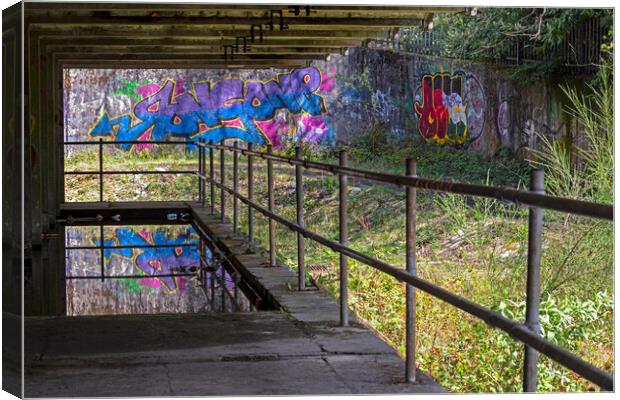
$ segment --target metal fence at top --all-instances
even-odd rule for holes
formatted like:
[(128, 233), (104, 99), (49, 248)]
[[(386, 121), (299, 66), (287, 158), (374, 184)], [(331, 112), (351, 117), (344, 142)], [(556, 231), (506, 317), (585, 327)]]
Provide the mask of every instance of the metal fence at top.
[[(612, 392), (614, 384), (613, 376), (540, 336), (539, 308), (540, 302), (540, 268), (542, 248), (543, 210), (548, 209), (613, 221), (613, 206), (545, 195), (542, 170), (533, 171), (529, 191), (507, 188), (427, 179), (416, 176), (416, 161), (406, 160), (406, 175), (389, 174), (361, 170), (347, 167), (347, 151), (340, 150), (340, 163), (336, 165), (304, 160), (298, 147), (294, 159), (273, 154), (270, 144), (265, 152), (254, 151), (251, 143), (245, 148), (239, 147), (237, 142), (232, 146), (199, 140), (196, 144), (199, 148), (199, 201), (204, 208), (207, 204), (207, 182), (209, 191), (211, 213), (215, 214), (216, 189), (220, 191), (220, 214), (222, 223), (226, 222), (226, 196), (231, 194), (233, 203), (232, 217), (233, 231), (238, 232), (239, 202), (248, 206), (248, 238), (254, 238), (254, 210), (267, 217), (269, 222), (268, 242), (270, 267), (276, 264), (275, 222), (297, 233), (298, 290), (305, 290), (304, 239), (310, 239), (340, 254), (340, 325), (348, 326), (348, 258), (352, 258), (383, 272), (406, 284), (406, 381), (416, 381), (415, 300), (417, 288), (464, 311), (507, 333), (514, 339), (525, 344), (523, 388), (527, 392), (536, 391), (538, 354), (541, 353), (604, 389)], [(416, 189), (493, 198), (529, 207), (526, 318), (524, 324), (505, 317), (501, 314), (453, 293), (417, 276), (416, 267)], [(388, 264), (350, 248), (348, 243), (347, 220), (347, 177), (354, 177), (406, 187), (406, 265), (404, 269)], [(303, 207), (304, 199), (302, 169), (325, 171), (339, 176), (339, 241), (334, 241), (305, 228)], [(296, 208), (296, 221), (291, 221), (275, 213), (273, 170), (273, 162), (285, 163), (295, 167)], [(253, 161), (256, 157), (267, 161), (267, 208), (254, 202), (253, 184)], [(247, 197), (239, 193), (239, 154), (247, 156)], [(232, 152), (233, 161), (232, 188), (226, 185), (225, 152)], [(219, 181), (215, 180), (214, 162), (215, 150), (219, 150), (220, 166)]]
[[(559, 43), (542, 49), (537, 42), (522, 36), (507, 37), (508, 49), (494, 52), (493, 60), (496, 64), (505, 65), (520, 65), (530, 63), (552, 62), (559, 64), (558, 71), (572, 75), (591, 75), (596, 73), (602, 57), (601, 48), (608, 26), (600, 16), (594, 16), (578, 23), (567, 32)], [(383, 36), (367, 41), (367, 47), (393, 50), (399, 52), (408, 52), (423, 55), (445, 57), (450, 57), (446, 52), (446, 39), (447, 35), (445, 29), (440, 27), (430, 30), (423, 30), (418, 28), (402, 29), (397, 32), (390, 31)], [(462, 58), (468, 58), (468, 54), (463, 54)]]

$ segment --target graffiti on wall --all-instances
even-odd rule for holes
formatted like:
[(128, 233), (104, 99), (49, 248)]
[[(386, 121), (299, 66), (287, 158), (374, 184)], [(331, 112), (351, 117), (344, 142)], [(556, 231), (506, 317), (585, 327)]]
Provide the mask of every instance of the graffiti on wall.
[(484, 125), (484, 115), (486, 106), (484, 92), (482, 87), (475, 76), (461, 71), (451, 73), (441, 72), (422, 76), (420, 89), (416, 95), (413, 106), (418, 118), (418, 129), (421, 136), (429, 142), (435, 142), (439, 144), (447, 144), (464, 145), (467, 141), (474, 142), (481, 136)]
[[(113, 256), (131, 260), (138, 272), (147, 275), (165, 275), (178, 272), (179, 268), (196, 267), (200, 265), (199, 253), (196, 245), (186, 246), (196, 241), (190, 240), (192, 232), (190, 228), (185, 232), (175, 237), (171, 237), (163, 230), (150, 231), (146, 229), (137, 229), (121, 227), (115, 229), (112, 239), (104, 241), (104, 246), (138, 246), (136, 247), (104, 248), (104, 261), (109, 265)], [(157, 289), (163, 286), (170, 291), (177, 290), (183, 291), (187, 283), (185, 277), (164, 276), (160, 277), (147, 277), (139, 279), (139, 284), (143, 287)], [(100, 241), (96, 239), (91, 239), (91, 243), (95, 246), (100, 246)], [(124, 270), (119, 273), (125, 275), (133, 275), (132, 271)], [(140, 246), (153, 246), (153, 244), (166, 247), (138, 247)]]
[[(90, 136), (112, 137), (116, 141), (131, 141), (164, 140), (169, 136), (195, 140), (200, 139), (217, 141), (234, 138), (254, 143), (277, 142), (273, 135), (274, 118), (278, 110), (285, 110), (293, 114), (311, 117), (320, 117), (327, 112), (323, 97), (319, 93), (322, 83), (322, 74), (317, 68), (309, 67), (282, 74), (278, 74), (276, 78), (265, 82), (234, 79), (226, 79), (213, 84), (209, 82), (193, 82), (190, 90), (182, 90), (180, 83), (168, 78), (161, 86), (150, 83), (135, 90), (143, 97), (133, 107), (129, 114), (110, 116), (105, 110), (89, 133)], [(131, 145), (121, 143), (121, 149), (131, 149)]]
[(508, 100), (504, 100), (499, 104), (498, 108), (496, 120), (497, 133), (501, 143), (505, 145), (510, 143), (510, 106)]

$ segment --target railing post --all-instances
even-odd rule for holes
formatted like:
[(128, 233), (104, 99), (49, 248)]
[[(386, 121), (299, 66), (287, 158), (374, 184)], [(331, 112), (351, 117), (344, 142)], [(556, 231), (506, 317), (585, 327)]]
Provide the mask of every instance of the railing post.
[(233, 145), (234, 149), (233, 154), (233, 232), (236, 233), (238, 226), (238, 201), (237, 197), (238, 187), (238, 153), (237, 151), (238, 147), (238, 143), (236, 140)]
[(209, 154), (210, 170), (209, 174), (210, 178), (209, 177), (210, 183), (210, 198), (211, 214), (215, 214), (215, 195), (214, 172), (214, 155), (213, 140), (210, 140), (209, 143), (210, 147), (209, 148)]
[(105, 282), (105, 259), (104, 254), (105, 256), (104, 245), (104, 229), (103, 224), (99, 224), (100, 232), (100, 266), (101, 282)]
[(205, 146), (204, 148), (205, 140), (200, 138), (200, 142), (203, 146), (199, 148), (202, 154), (202, 166), (201, 168), (203, 177), (201, 179), (202, 187), (201, 185), (202, 191), (202, 200), (201, 205), (204, 209), (206, 202), (206, 179), (204, 178), (206, 175), (206, 152), (207, 150)]
[(99, 201), (103, 203), (103, 149), (103, 140), (101, 137), (99, 140), (99, 194)]
[(225, 277), (225, 270), (223, 266), (223, 261), (220, 265), (220, 269), (221, 273), (220, 276), (221, 296), (221, 311), (224, 312), (226, 311), (226, 298)]
[[(202, 169), (202, 147), (198, 146), (197, 145), (198, 151), (198, 162), (197, 160), (198, 166), (198, 203), (202, 203), (204, 195), (203, 196), (202, 187), (203, 189), (202, 182), (202, 176), (201, 176), (203, 172)], [(200, 139), (198, 139), (198, 143), (200, 143)]]
[[(540, 273), (542, 246), (543, 209), (538, 207), (531, 207), (529, 211), (528, 236), (528, 258), (527, 281), (526, 314), (525, 322), (526, 326), (536, 334), (540, 334), (539, 308), (540, 304)], [(523, 388), (524, 392), (535, 392), (537, 388), (537, 372), (538, 352), (525, 344)], [(544, 171), (541, 169), (532, 171), (530, 178), (530, 191), (535, 193), (544, 194)]]
[[(225, 202), (226, 200), (224, 187), (225, 183), (225, 152), (224, 148), (220, 148), (220, 180), (221, 188), (220, 192), (221, 210), (221, 223), (223, 224), (225, 221)], [(225, 140), (221, 140), (221, 146), (225, 145)]]
[[(406, 382), (416, 382), (416, 288), (408, 283), (406, 286)], [(416, 206), (417, 208), (416, 188), (408, 186), (406, 190), (406, 270), (413, 275), (417, 275), (416, 254)], [(407, 176), (415, 177), (417, 172), (416, 169), (416, 161), (413, 159), (407, 159), (406, 164), (406, 172)]]
[[(302, 176), (302, 166), (296, 165), (295, 169), (296, 183), (296, 204), (297, 224), (303, 228), (305, 227), (304, 216), (304, 196)], [(297, 236), (298, 270), (298, 290), (305, 290), (305, 245), (304, 236), (298, 232)], [(295, 151), (296, 157), (299, 161), (303, 159), (302, 154), (302, 150), (300, 146), (296, 146)]]
[(218, 258), (214, 255), (213, 254), (212, 261), (212, 268), (210, 268), (210, 289), (211, 287), (210, 296), (212, 310), (210, 311), (215, 311), (215, 283), (217, 270), (216, 265), (217, 261), (218, 263)]
[[(248, 170), (247, 174), (248, 184), (248, 199), (253, 203), (253, 158), (249, 153), (247, 156), (247, 166)], [(253, 220), (254, 214), (254, 210), (252, 206), (248, 205), (248, 240), (251, 246), (254, 237)], [(250, 141), (247, 145), (248, 150), (251, 151), (253, 150), (253, 145)]]
[[(340, 326), (348, 326), (349, 322), (348, 313), (348, 257), (340, 253)], [(343, 174), (339, 174), (339, 242), (344, 246), (348, 246), (347, 229), (347, 176)], [(339, 157), (339, 164), (342, 168), (347, 166), (347, 154), (345, 150), (340, 150)]]
[[(267, 168), (268, 200), (268, 207), (269, 211), (273, 213), (275, 208), (275, 204), (273, 184), (273, 162), (271, 159), (267, 159)], [(269, 217), (269, 263), (271, 267), (276, 266), (276, 259), (275, 236), (275, 224), (271, 217)], [(268, 143), (267, 148), (267, 153), (272, 155), (272, 145)]]

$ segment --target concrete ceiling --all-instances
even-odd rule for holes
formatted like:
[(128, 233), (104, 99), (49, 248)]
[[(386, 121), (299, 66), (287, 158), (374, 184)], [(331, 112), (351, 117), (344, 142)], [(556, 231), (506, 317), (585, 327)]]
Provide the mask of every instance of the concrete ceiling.
[(436, 12), (464, 12), (465, 8), (445, 7), (421, 7), (321, 6), (249, 5), (110, 3), (26, 3), (25, 21), (30, 41), (36, 41), (40, 53), (47, 60), (75, 67), (88, 66), (167, 67), (258, 68), (303, 66), (316, 59), (324, 59), (328, 54), (339, 52), (346, 48), (363, 46), (368, 39), (379, 38), (402, 27), (426, 26)]

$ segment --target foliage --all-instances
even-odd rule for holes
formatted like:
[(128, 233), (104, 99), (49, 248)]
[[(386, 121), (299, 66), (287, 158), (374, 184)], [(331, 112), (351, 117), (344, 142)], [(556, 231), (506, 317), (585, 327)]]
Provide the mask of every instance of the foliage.
[[(523, 320), (527, 258), (527, 210), (497, 200), (447, 194), (442, 195), (418, 189), (417, 200), (417, 267), (419, 276), (452, 292), (518, 320)], [(613, 369), (613, 302), (609, 242), (597, 243), (602, 228), (611, 230), (611, 224), (593, 228), (587, 236), (574, 234), (581, 227), (568, 226), (559, 218), (548, 218), (546, 212), (543, 260), (543, 301), (541, 307), (541, 320), (546, 337), (607, 371)], [(449, 390), (459, 392), (514, 392), (521, 391), (522, 345), (500, 331), (491, 329), (484, 323), (418, 290), (417, 299), (417, 339), (419, 368), (433, 377)], [(350, 166), (403, 174), (406, 158), (416, 157), (419, 176), (478, 183), (523, 187), (531, 168), (504, 151), (492, 158), (485, 158), (476, 153), (412, 141), (395, 148), (375, 138), (378, 132), (368, 132), (347, 147)], [(405, 196), (402, 189), (368, 184), (363, 181), (350, 179), (348, 235), (352, 248), (396, 266), (404, 266), (405, 252), (404, 224)], [(377, 332), (404, 355), (404, 336), (405, 286), (388, 275), (350, 259), (350, 307)], [(307, 228), (334, 240), (338, 238), (338, 182), (335, 176), (307, 174), (304, 178), (304, 214)], [(107, 186), (106, 197), (131, 199), (139, 192), (152, 201), (168, 197), (191, 198), (196, 194), (196, 181), (173, 177), (159, 185), (146, 179), (135, 181), (118, 177), (116, 184)], [(105, 153), (105, 165), (113, 163), (117, 169), (149, 168), (195, 169), (195, 155), (159, 153), (128, 154)], [(333, 296), (339, 293), (338, 254), (312, 241), (306, 241), (306, 272)], [(595, 390), (590, 383), (542, 356), (539, 371), (539, 391)], [(294, 168), (279, 163), (274, 170), (276, 212), (284, 218), (295, 220)], [(296, 266), (296, 236), (279, 226), (276, 231), (277, 257), (292, 268)], [(331, 163), (337, 163), (337, 150), (302, 145), (304, 158)], [(266, 196), (265, 163), (256, 160), (254, 197), (263, 203)], [(97, 153), (86, 155), (77, 154), (66, 163), (83, 169), (97, 170)], [(267, 242), (267, 220), (256, 213), (255, 237), (264, 246)], [(83, 186), (75, 182), (67, 186), (76, 200), (97, 186), (94, 178), (91, 188), (80, 194), (74, 193)], [(247, 193), (243, 155), (240, 161), (240, 193)], [(247, 230), (247, 207), (240, 207), (239, 222), (241, 233)], [(280, 154), (293, 155), (294, 149), (281, 149)], [(232, 169), (227, 168), (226, 182), (231, 183)], [(226, 196), (227, 211), (232, 209), (230, 196)], [(215, 207), (219, 208), (220, 196), (215, 195)], [(218, 180), (219, 160), (217, 156), (215, 169)]]
[[(477, 8), (477, 14), (473, 16), (463, 14), (447, 13), (438, 14), (434, 21), (434, 29), (445, 30), (445, 56), (463, 59), (492, 62), (501, 61), (510, 56), (517, 40), (538, 55), (550, 54), (552, 48), (561, 44), (567, 34), (572, 28), (585, 19), (597, 15), (603, 17), (602, 24), (610, 27), (602, 48), (608, 53), (613, 43), (613, 9), (541, 8)], [(541, 57), (545, 62), (517, 65), (512, 71), (519, 77), (528, 80), (540, 78), (553, 73), (561, 67), (559, 59)]]
[[(532, 164), (545, 168), (546, 192), (556, 196), (574, 198), (603, 203), (613, 203), (613, 190), (614, 106), (610, 68), (604, 63), (595, 84), (589, 84), (590, 94), (579, 93), (575, 88), (565, 86), (561, 87), (570, 102), (565, 111), (580, 121), (583, 126), (584, 143), (569, 143), (559, 140), (551, 141), (543, 135), (538, 135), (542, 144), (542, 149), (536, 152)], [(613, 224), (609, 222), (595, 221), (590, 219), (571, 217), (554, 213), (546, 213), (550, 219), (563, 219), (566, 234), (562, 240), (554, 243), (551, 250), (555, 255), (544, 261), (543, 266), (548, 272), (544, 285), (544, 292), (550, 292), (563, 289), (567, 282), (588, 276), (582, 289), (590, 292), (608, 289), (609, 282), (603, 278), (613, 265)]]

